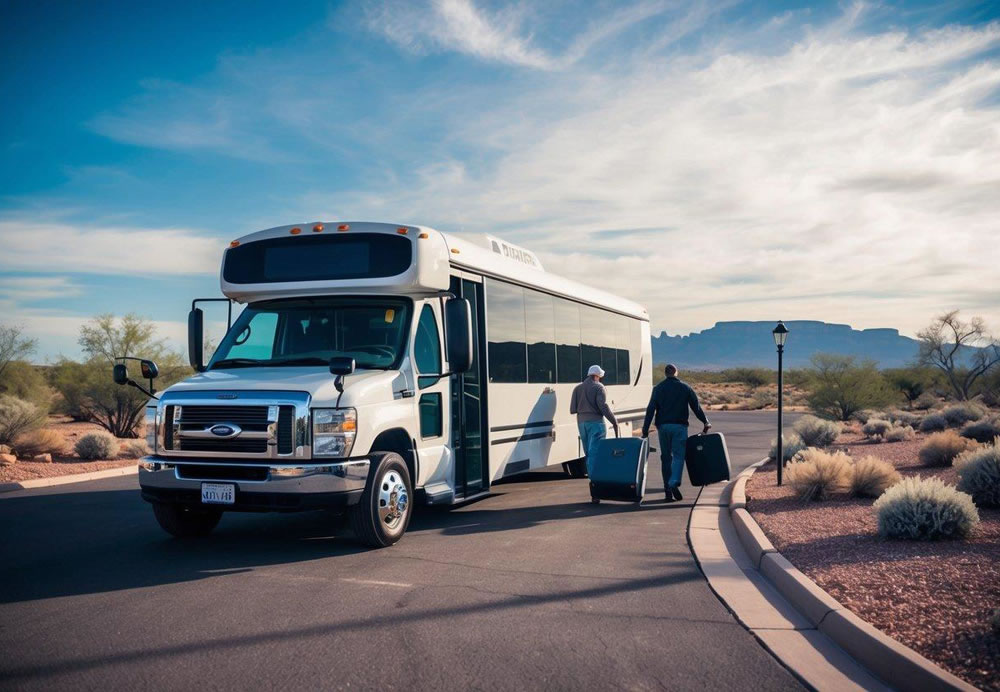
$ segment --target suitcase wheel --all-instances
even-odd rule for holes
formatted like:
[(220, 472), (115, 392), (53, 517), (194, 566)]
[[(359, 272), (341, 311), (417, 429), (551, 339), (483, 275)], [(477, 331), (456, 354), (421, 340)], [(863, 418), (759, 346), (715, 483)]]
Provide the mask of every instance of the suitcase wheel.
[(596, 504), (594, 505), (600, 504), (600, 499), (596, 497), (592, 496), (591, 500), (592, 504)]

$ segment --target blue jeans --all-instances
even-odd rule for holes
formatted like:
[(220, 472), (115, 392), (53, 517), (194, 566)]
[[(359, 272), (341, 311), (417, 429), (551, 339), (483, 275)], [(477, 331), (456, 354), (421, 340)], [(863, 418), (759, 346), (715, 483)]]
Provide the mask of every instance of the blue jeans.
[(657, 426), (660, 445), (661, 469), (664, 482), (666, 488), (676, 488), (680, 486), (685, 459), (686, 445), (688, 435), (688, 429), (687, 425), (670, 423)]
[(606, 428), (603, 420), (597, 421), (578, 422), (578, 428), (583, 449), (586, 456), (586, 462), (589, 477), (591, 469), (591, 460), (593, 452), (593, 448), (599, 440), (605, 439), (606, 435)]

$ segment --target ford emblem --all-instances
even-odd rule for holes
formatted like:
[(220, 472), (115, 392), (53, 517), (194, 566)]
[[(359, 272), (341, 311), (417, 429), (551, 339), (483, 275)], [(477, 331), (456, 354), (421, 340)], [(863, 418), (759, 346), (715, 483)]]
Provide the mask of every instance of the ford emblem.
[(209, 430), (214, 436), (225, 438), (229, 438), (237, 436), (241, 431), (240, 427), (230, 424), (218, 424), (211, 427)]
[(233, 400), (238, 398), (238, 395), (234, 393), (222, 393), (217, 395), (217, 399)]

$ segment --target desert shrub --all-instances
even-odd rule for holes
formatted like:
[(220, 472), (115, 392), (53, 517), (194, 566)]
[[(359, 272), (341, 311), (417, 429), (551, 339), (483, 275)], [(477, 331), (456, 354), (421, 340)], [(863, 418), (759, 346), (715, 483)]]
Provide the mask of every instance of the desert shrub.
[(825, 447), (833, 443), (839, 435), (841, 430), (841, 425), (836, 422), (824, 420), (810, 415), (805, 415), (794, 424), (793, 429), (807, 446), (814, 447)]
[(1000, 417), (995, 417), (991, 419), (984, 418), (978, 421), (967, 423), (962, 429), (960, 434), (964, 437), (970, 439), (983, 443), (988, 443), (1000, 436)]
[[(799, 435), (795, 433), (787, 435), (782, 435), (782, 454), (784, 461), (788, 461), (807, 447)], [(771, 441), (769, 456), (770, 459), (776, 459), (777, 453), (777, 439)]]
[(872, 456), (866, 456), (856, 461), (851, 465), (849, 473), (849, 488), (852, 495), (864, 497), (878, 497), (888, 488), (901, 480), (901, 476), (892, 464)]
[(929, 392), (923, 392), (912, 404), (912, 408), (919, 410), (926, 411), (935, 407), (938, 402), (937, 398)]
[(743, 384), (752, 390), (765, 385), (770, 384), (776, 381), (776, 376), (775, 372), (767, 368), (755, 367), (739, 367), (726, 369), (722, 371), (723, 381), (728, 382), (735, 382)]
[(109, 434), (104, 432), (96, 432), (85, 435), (78, 440), (74, 447), (77, 454), (81, 459), (88, 460), (100, 460), (113, 459), (118, 455), (119, 449), (119, 444), (116, 438)]
[(874, 439), (883, 439), (893, 426), (889, 421), (877, 418), (870, 418), (862, 427), (862, 432), (866, 437)]
[(921, 432), (937, 432), (946, 430), (948, 426), (947, 421), (943, 415), (936, 413), (925, 416), (921, 422), (919, 428)]
[(850, 418), (862, 424), (866, 423), (873, 418), (884, 418), (885, 414), (880, 411), (872, 409), (863, 409), (853, 413)]
[(884, 538), (898, 538), (916, 540), (930, 540), (967, 537), (979, 521), (978, 511), (971, 497), (936, 478), (909, 477), (890, 487), (875, 501), (874, 506), (877, 517), (879, 534)]
[(889, 412), (888, 416), (890, 421), (897, 426), (908, 426), (915, 429), (919, 427), (923, 417), (917, 414), (905, 411), (895, 410)]
[(67, 446), (65, 438), (59, 433), (54, 430), (43, 428), (25, 434), (17, 438), (13, 446), (15, 453), (19, 458), (28, 459), (41, 454), (50, 454), (57, 455), (65, 453)]
[(829, 453), (818, 449), (807, 449), (800, 454), (794, 462), (789, 464), (784, 474), (788, 482), (796, 491), (801, 499), (809, 501), (819, 501), (827, 499), (832, 493), (848, 485), (851, 461), (848, 456), (842, 452)]
[(956, 458), (954, 464), (959, 476), (958, 489), (971, 495), (977, 505), (989, 507), (1000, 507), (1000, 440), (992, 444), (967, 451)]
[(947, 407), (941, 412), (950, 427), (958, 427), (966, 423), (979, 420), (985, 415), (985, 410), (976, 404), (969, 402), (965, 402)]
[(9, 395), (0, 395), (0, 443), (13, 447), (16, 439), (41, 427), (45, 419), (45, 412), (36, 405)]
[(888, 442), (898, 442), (911, 440), (915, 438), (915, 432), (910, 426), (897, 426), (891, 428), (886, 434), (884, 439)]
[(753, 410), (757, 410), (776, 405), (777, 401), (777, 397), (775, 392), (768, 389), (759, 389), (750, 396), (748, 407)]
[(133, 439), (126, 442), (122, 445), (119, 454), (120, 458), (139, 458), (150, 454), (150, 450), (145, 440), (139, 439)]
[(971, 443), (967, 439), (960, 437), (954, 430), (948, 430), (931, 435), (919, 450), (918, 456), (921, 463), (926, 466), (949, 466), (957, 456), (967, 450)]
[(809, 401), (810, 408), (818, 414), (841, 421), (849, 420), (854, 413), (863, 409), (879, 408), (890, 403), (896, 398), (895, 393), (878, 370), (874, 361), (869, 360), (859, 363), (853, 357), (828, 354), (816, 354), (811, 358), (812, 368)]

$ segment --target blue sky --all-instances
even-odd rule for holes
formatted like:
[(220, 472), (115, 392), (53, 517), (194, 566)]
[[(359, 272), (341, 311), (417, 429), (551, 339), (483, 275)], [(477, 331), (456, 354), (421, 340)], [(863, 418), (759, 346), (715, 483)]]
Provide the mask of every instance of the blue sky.
[(425, 224), (475, 237), (490, 232), (536, 250), (550, 270), (605, 287), (649, 305), (654, 329), (683, 334), (728, 319), (825, 319), (861, 327), (894, 326), (911, 335), (938, 312), (959, 307), (1000, 327), (995, 241), (1000, 210), (1000, 15), (995, 3), (916, 3), (560, 2), (499, 4), (472, 0), (435, 0), (425, 3), (249, 3), (2, 3), (0, 9), (0, 228), (0, 322), (19, 323), (40, 342), (38, 361), (74, 354), (80, 322), (100, 312), (146, 314), (180, 348), (190, 298), (218, 295), (217, 262), (229, 239), (264, 227), (317, 220), (376, 220)]

